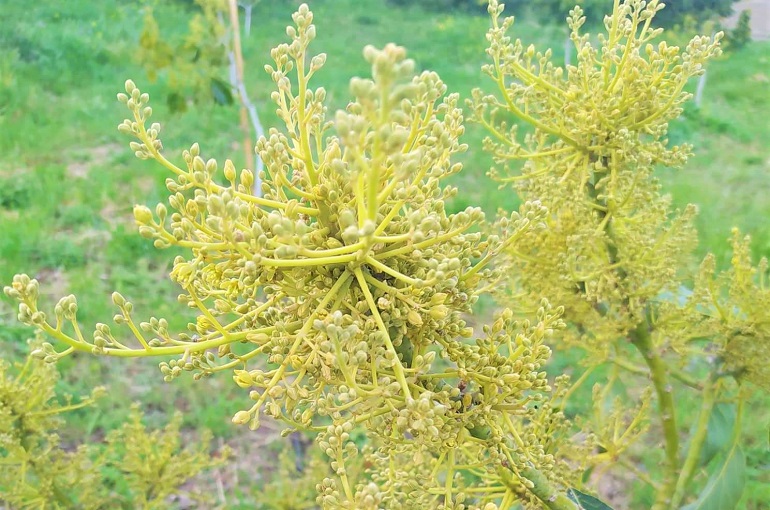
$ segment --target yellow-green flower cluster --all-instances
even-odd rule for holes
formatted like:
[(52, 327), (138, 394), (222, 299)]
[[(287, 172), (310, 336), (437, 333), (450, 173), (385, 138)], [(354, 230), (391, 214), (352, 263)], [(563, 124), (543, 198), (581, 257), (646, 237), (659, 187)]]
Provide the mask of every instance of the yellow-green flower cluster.
[[(557, 345), (585, 348), (584, 369), (571, 393), (600, 366), (608, 367), (606, 380), (593, 388), (593, 417), (582, 422), (592, 432), (591, 441), (599, 448), (590, 461), (630, 469), (625, 453), (649, 429), (648, 415), (657, 410), (659, 430), (664, 441), (661, 476), (639, 476), (656, 491), (655, 510), (678, 507), (687, 500), (718, 399), (737, 404), (735, 430), (740, 431), (740, 408), (747, 394), (740, 385), (742, 378), (770, 388), (770, 373), (762, 363), (768, 348), (768, 299), (764, 281), (768, 263), (752, 268), (747, 242), (734, 241), (733, 269), (716, 278), (713, 257), (704, 261), (693, 292), (687, 288), (696, 236), (692, 223), (696, 207), (674, 212), (653, 173), (658, 166), (681, 167), (689, 156), (690, 146), (670, 146), (668, 123), (679, 116), (690, 95), (684, 88), (691, 78), (704, 74), (704, 64), (720, 54), (721, 32), (712, 37), (694, 37), (684, 49), (654, 40), (662, 33), (651, 24), (663, 4), (656, 0), (615, 0), (613, 14), (604, 18), (605, 32), (594, 38), (580, 31), (585, 21), (579, 6), (570, 12), (571, 40), (578, 54), (575, 65), (555, 67), (550, 50), (542, 52), (508, 36), (514, 18), (501, 18), (503, 5), (490, 0), (489, 63), (484, 70), (493, 82), (494, 95), (477, 90), (469, 103), (474, 119), (490, 133), (485, 145), (497, 164), (492, 176), (512, 185), (524, 200), (538, 200), (548, 211), (541, 230), (527, 232), (505, 252), (512, 270), (500, 296), (507, 305), (512, 290), (528, 302), (542, 296), (565, 307), (564, 319), (568, 327)], [(677, 398), (696, 398), (703, 404), (697, 422), (682, 426)], [(612, 396), (622, 381), (625, 402)], [(520, 134), (512, 117), (532, 128)], [(690, 428), (691, 439), (682, 442), (682, 432)], [(730, 448), (735, 451), (739, 435), (736, 431)], [(658, 409), (650, 404), (654, 391)], [(734, 506), (722, 500), (716, 505)]]
[[(525, 200), (539, 200), (549, 211), (546, 230), (529, 233), (508, 252), (514, 265), (513, 279), (532, 296), (543, 296), (565, 306), (567, 318), (579, 326), (566, 340), (594, 349), (602, 360), (610, 344), (644, 321), (647, 303), (666, 289), (678, 288), (679, 271), (696, 240), (692, 223), (695, 207), (671, 215), (670, 200), (662, 194), (652, 171), (657, 165), (677, 167), (684, 163), (691, 149), (686, 145), (670, 147), (667, 139), (668, 123), (682, 113), (682, 105), (691, 97), (684, 89), (689, 79), (704, 72), (704, 64), (719, 53), (719, 37), (695, 37), (684, 50), (653, 41), (662, 31), (651, 27), (652, 18), (664, 6), (658, 1), (629, 0), (617, 3), (614, 14), (605, 18), (606, 33), (598, 34), (598, 46), (580, 30), (585, 20), (579, 7), (573, 9), (568, 20), (577, 52), (577, 63), (564, 69), (553, 65), (550, 51), (542, 52), (508, 36), (514, 18), (501, 19), (502, 5), (495, 1), (489, 2), (493, 25), (488, 33), (490, 64), (484, 67), (496, 87), (496, 96), (474, 91), (473, 120), (485, 126), (490, 134), (484, 145), (493, 155), (499, 168), (492, 173), (503, 182), (511, 183)], [(507, 119), (512, 115), (535, 128), (521, 137)]]
[[(136, 323), (131, 302), (115, 292), (115, 323), (131, 331), (139, 346), (130, 345), (106, 324), (97, 324), (92, 340), (86, 340), (77, 321), (75, 298), (69, 295), (57, 305), (54, 323), (37, 308), (36, 281), (19, 275), (5, 292), (20, 302), (20, 318), (68, 346), (61, 354), (49, 347), (44, 356), (53, 359), (77, 350), (112, 356), (177, 356), (160, 364), (166, 381), (190, 370), (197, 378), (228, 370), (237, 384), (248, 391), (254, 404), (234, 415), (233, 422), (257, 428), (264, 413), (294, 428), (315, 431), (337, 477), (319, 485), (319, 500), (325, 508), (399, 508), (406, 501), (427, 501), (425, 508), (465, 508), (463, 500), (482, 502), (503, 501), (505, 509), (521, 497), (525, 470), (553, 471), (558, 461), (542, 445), (538, 420), (550, 420), (559, 412), (531, 413), (530, 407), (547, 399), (550, 389), (543, 367), (551, 352), (543, 343), (561, 325), (561, 311), (541, 302), (535, 322), (518, 321), (506, 310), (478, 339), (463, 318), (483, 291), (502, 276), (489, 262), (532, 229), (540, 228), (545, 210), (535, 202), (498, 221), (487, 236), (479, 232), (485, 215), (477, 207), (449, 215), (445, 202), (457, 192), (442, 181), (462, 168), (451, 159), (462, 150), (463, 117), (456, 94), (446, 95), (446, 86), (434, 72), (414, 73), (414, 64), (397, 45), (365, 49), (364, 56), (372, 67), (372, 78), (351, 80), (349, 106), (327, 121), (324, 88), (309, 88), (310, 79), (324, 65), (325, 55), (309, 55), (308, 46), (315, 37), (312, 12), (302, 4), (287, 32), (290, 41), (272, 50), (274, 65), (265, 67), (277, 87), (271, 96), (285, 130), (272, 129), (256, 146), (265, 166), (261, 196), (253, 196), (254, 173), (204, 158), (197, 143), (184, 153), (182, 168), (164, 157), (158, 122), (147, 125), (152, 114), (148, 96), (129, 81), (119, 97), (131, 113), (118, 130), (137, 139), (130, 144), (138, 158), (155, 160), (170, 172), (168, 205), (137, 206), (134, 211), (140, 233), (161, 248), (172, 246), (188, 249), (188, 257), (176, 257), (170, 277), (184, 290), (178, 300), (199, 313), (188, 334), (172, 335), (162, 317)], [(346, 466), (359, 454), (350, 432), (361, 425), (379, 448), (376, 454), (396, 462), (398, 451), (409, 457), (412, 473), (425, 475), (403, 500), (398, 474), (381, 473), (362, 483), (350, 479)], [(475, 473), (489, 474), (481, 482)]]
[(684, 352), (702, 348), (693, 340), (710, 339), (709, 350), (719, 370), (725, 375), (733, 375), (739, 380), (747, 380), (766, 390), (770, 390), (770, 368), (765, 361), (770, 345), (770, 290), (767, 283), (768, 261), (764, 257), (755, 267), (752, 263), (749, 236), (742, 237), (738, 230), (734, 229), (732, 235), (733, 254), (730, 269), (717, 275), (714, 257), (710, 255), (704, 260), (696, 277), (692, 294), (687, 297), (681, 321), (682, 334), (677, 337), (677, 349)]
[[(65, 416), (68, 412), (93, 405), (96, 400), (106, 395), (105, 387), (96, 387), (90, 396), (78, 399), (68, 395), (57, 395), (55, 391), (59, 374), (49, 358), (52, 346), (41, 347), (39, 340), (30, 341), (32, 351), (24, 362), (15, 367), (0, 359), (0, 494), (0, 501), (15, 508), (72, 508), (93, 509), (118, 507), (158, 509), (167, 507), (169, 496), (177, 492), (184, 483), (206, 469), (221, 464), (226, 456), (212, 458), (209, 453), (210, 435), (205, 435), (182, 448), (180, 436), (181, 414), (177, 415), (163, 430), (148, 431), (142, 423), (142, 416), (138, 408), (132, 409), (129, 419), (121, 428), (110, 431), (104, 445), (90, 444), (84, 441), (75, 449), (62, 443), (58, 432), (65, 423)], [(119, 494), (112, 489), (118, 483), (126, 489)]]

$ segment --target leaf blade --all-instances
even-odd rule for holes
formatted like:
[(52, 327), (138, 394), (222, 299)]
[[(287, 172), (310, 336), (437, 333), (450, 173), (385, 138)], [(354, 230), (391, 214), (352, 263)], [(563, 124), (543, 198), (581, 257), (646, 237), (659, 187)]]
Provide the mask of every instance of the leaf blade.
[(593, 496), (581, 492), (571, 487), (567, 492), (568, 498), (577, 504), (579, 510), (613, 510), (610, 506)]
[(696, 501), (681, 508), (681, 510), (729, 510), (735, 508), (742, 496), (746, 480), (746, 462), (745, 457), (737, 441), (735, 441), (730, 449), (716, 467), (704, 489)]
[(701, 455), (699, 461), (699, 466), (706, 466), (721, 452), (728, 448), (731, 439), (734, 433), (736, 418), (736, 407), (735, 403), (717, 403), (714, 407), (710, 416), (705, 441), (701, 450)]

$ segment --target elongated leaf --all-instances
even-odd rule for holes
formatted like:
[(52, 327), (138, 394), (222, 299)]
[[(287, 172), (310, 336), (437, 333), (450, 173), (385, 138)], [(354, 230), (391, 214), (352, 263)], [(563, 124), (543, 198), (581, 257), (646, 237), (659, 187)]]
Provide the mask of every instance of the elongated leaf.
[(589, 466), (584, 472), (582, 476), (582, 483), (585, 484), (589, 481), (590, 477), (594, 470), (594, 466)]
[(233, 96), (231, 88), (229, 84), (217, 78), (211, 78), (211, 92), (215, 102), (220, 105), (228, 105), (233, 103)]
[(704, 467), (715, 458), (718, 453), (724, 451), (728, 446), (733, 433), (736, 417), (736, 407), (734, 403), (719, 403), (714, 406), (709, 420), (706, 439), (702, 447), (699, 465)]
[(594, 497), (579, 491), (576, 489), (572, 488), (567, 491), (567, 497), (577, 504), (579, 510), (612, 510), (612, 508), (600, 500)]
[[(684, 307), (693, 295), (693, 291), (682, 284), (679, 288), (673, 291), (667, 290), (658, 294), (655, 299), (662, 302), (666, 302), (674, 304), (680, 307)], [(711, 306), (705, 306), (700, 304), (696, 306), (696, 310), (701, 314), (712, 317), (717, 317), (718, 313), (715, 307)]]
[(746, 466), (745, 457), (737, 441), (735, 441), (728, 452), (715, 463), (715, 468), (705, 488), (696, 501), (681, 508), (681, 510), (731, 510), (735, 508), (741, 497), (744, 489), (746, 478)]
[(185, 98), (180, 94), (176, 92), (173, 92), (168, 95), (167, 99), (167, 103), (170, 111), (175, 113), (182, 112), (186, 111), (187, 105)]
[(681, 285), (676, 291), (667, 290), (662, 292), (656, 297), (660, 301), (673, 303), (679, 306), (684, 306), (691, 297), (694, 291), (683, 285)]

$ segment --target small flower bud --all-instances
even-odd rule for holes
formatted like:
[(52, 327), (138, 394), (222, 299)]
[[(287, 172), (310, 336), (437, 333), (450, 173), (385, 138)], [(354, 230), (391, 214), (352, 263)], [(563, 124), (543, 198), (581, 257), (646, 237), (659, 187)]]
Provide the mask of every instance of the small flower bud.
[(232, 422), (237, 425), (243, 425), (248, 423), (251, 419), (251, 414), (247, 411), (242, 410), (236, 413), (232, 418)]
[(448, 308), (444, 305), (438, 305), (440, 306), (435, 306), (430, 309), (429, 313), (431, 317), (437, 320), (441, 320), (445, 318), (448, 314)]
[(149, 208), (145, 206), (141, 205), (136, 205), (133, 210), (135, 218), (138, 224), (142, 225), (146, 225), (152, 222), (152, 214)]
[(407, 321), (411, 324), (415, 326), (422, 326), (423, 322), (422, 318), (419, 313), (415, 310), (410, 310), (407, 315)]
[(119, 293), (117, 292), (113, 292), (112, 296), (112, 300), (113, 304), (119, 307), (123, 307), (124, 306), (126, 301), (124, 297)]

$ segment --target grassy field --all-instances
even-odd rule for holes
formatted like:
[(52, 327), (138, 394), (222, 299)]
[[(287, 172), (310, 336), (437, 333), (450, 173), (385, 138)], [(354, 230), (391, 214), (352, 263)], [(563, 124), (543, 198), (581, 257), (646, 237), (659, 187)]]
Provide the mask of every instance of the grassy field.
[[(164, 173), (159, 167), (136, 160), (116, 128), (125, 113), (114, 97), (129, 76), (154, 97), (154, 116), (164, 124), (166, 154), (175, 156), (198, 140), (206, 157), (241, 159), (236, 107), (204, 103), (174, 115), (164, 103), (169, 87), (164, 75), (151, 84), (135, 58), (142, 21), (142, 2), (134, 1), (40, 0), (36, 2), (4, 2), (0, 8), (0, 29), (0, 281), (4, 284), (18, 271), (38, 278), (49, 303), (70, 292), (78, 295), (83, 323), (90, 325), (113, 315), (109, 294), (116, 289), (131, 299), (140, 314), (166, 317), (175, 329), (183, 329), (190, 317), (177, 305), (175, 288), (165, 277), (174, 254), (156, 250), (136, 233), (130, 208), (137, 202), (152, 206), (165, 198)], [(714, 252), (723, 266), (729, 259), (726, 240), (733, 225), (753, 236), (756, 255), (770, 255), (770, 175), (770, 43), (755, 43), (712, 64), (701, 109), (690, 108), (672, 127), (672, 142), (692, 142), (696, 154), (684, 170), (660, 172), (661, 180), (678, 207), (691, 202), (701, 206), (698, 226), (702, 242), (697, 255)], [(383, 45), (391, 41), (407, 47), (418, 68), (438, 71), (450, 89), (466, 97), (480, 83), (487, 23), (485, 17), (428, 13), (416, 8), (395, 8), (380, 0), (318, 0), (312, 3), (319, 35), (315, 49), (329, 54), (327, 65), (315, 80), (329, 91), (330, 110), (346, 106), (348, 78), (370, 72), (360, 53), (365, 44)], [(259, 445), (273, 440), (275, 429), (249, 436), (230, 425), (230, 417), (248, 397), (225, 377), (196, 383), (185, 377), (167, 386), (156, 369), (143, 361), (120, 363), (79, 356), (62, 362), (62, 390), (81, 394), (94, 384), (106, 384), (111, 394), (97, 410), (78, 412), (69, 423), (68, 438), (96, 435), (123, 422), (130, 402), (141, 401), (151, 423), (160, 424), (173, 409), (183, 409), (187, 429), (210, 428), (216, 436), (234, 445), (243, 459), (233, 468), (245, 471), (229, 499), (250, 502), (248, 489), (261, 465)], [(269, 97), (272, 83), (261, 67), (269, 61), (269, 49), (281, 41), (295, 1), (258, 3), (250, 37), (244, 39), (248, 89), (266, 126), (276, 124)], [(764, 398), (747, 423), (748, 459), (752, 475), (744, 500), (744, 509), (761, 509), (770, 506), (769, 399)], [(491, 160), (477, 148), (464, 155), (465, 171), (453, 181), (461, 189), (453, 209), (479, 204), (488, 212), (516, 207), (516, 199), (485, 176)], [(15, 323), (15, 313), (8, 301), (0, 301), (0, 352), (11, 359), (24, 355), (27, 331)], [(162, 31), (173, 39), (180, 37), (191, 11), (188, 2), (165, 2), (154, 9)], [(515, 35), (540, 47), (562, 47), (562, 28), (537, 26), (524, 20), (515, 24)], [(479, 148), (481, 132), (470, 126), (465, 142)]]

